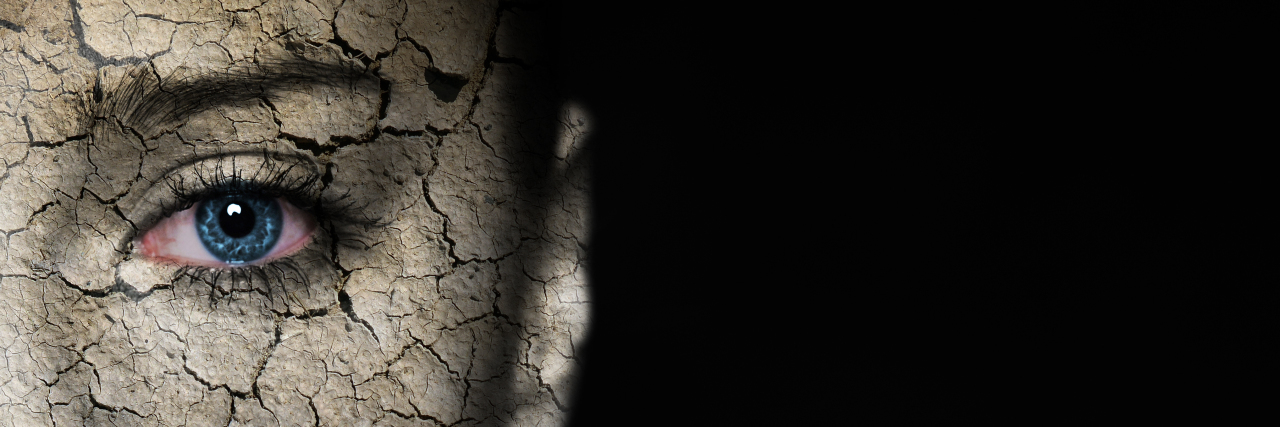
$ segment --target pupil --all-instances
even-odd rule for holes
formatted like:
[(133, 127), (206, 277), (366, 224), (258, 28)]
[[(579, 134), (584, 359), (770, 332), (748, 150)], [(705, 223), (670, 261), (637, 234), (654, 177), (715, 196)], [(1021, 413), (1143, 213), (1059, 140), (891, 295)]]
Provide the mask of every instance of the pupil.
[(247, 235), (253, 230), (255, 223), (255, 215), (251, 207), (244, 203), (236, 202), (232, 202), (227, 205), (227, 208), (221, 211), (219, 215), (219, 225), (227, 235), (233, 238), (238, 238)]

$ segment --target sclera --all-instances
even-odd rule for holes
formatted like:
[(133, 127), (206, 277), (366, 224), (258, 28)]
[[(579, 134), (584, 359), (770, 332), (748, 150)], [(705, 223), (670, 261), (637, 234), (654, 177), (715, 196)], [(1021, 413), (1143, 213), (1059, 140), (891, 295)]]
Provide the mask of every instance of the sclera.
[(283, 224), (280, 238), (268, 254), (256, 260), (246, 263), (232, 264), (218, 260), (206, 248), (197, 234), (195, 224), (195, 213), (199, 205), (177, 212), (159, 222), (134, 242), (140, 254), (152, 261), (213, 268), (231, 268), (247, 265), (260, 265), (291, 255), (304, 247), (309, 243), (316, 228), (316, 222), (312, 215), (298, 208), (283, 198), (276, 198), (276, 202), (281, 207)]

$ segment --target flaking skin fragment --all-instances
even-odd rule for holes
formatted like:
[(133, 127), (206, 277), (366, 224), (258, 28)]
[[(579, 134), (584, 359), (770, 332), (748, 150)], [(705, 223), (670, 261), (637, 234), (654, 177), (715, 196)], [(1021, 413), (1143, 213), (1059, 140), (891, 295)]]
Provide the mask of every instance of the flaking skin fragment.
[(402, 31), (419, 45), (426, 47), (432, 56), (434, 67), (444, 73), (457, 76), (469, 76), (485, 57), (487, 50), (487, 42), (496, 22), (497, 0), (464, 1), (460, 0), (430, 1), (422, 0), (408, 0), (408, 10)]

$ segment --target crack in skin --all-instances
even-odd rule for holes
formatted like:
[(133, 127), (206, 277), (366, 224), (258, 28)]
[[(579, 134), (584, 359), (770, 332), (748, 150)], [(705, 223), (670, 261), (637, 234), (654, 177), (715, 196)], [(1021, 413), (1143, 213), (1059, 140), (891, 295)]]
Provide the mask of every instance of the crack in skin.
[[(504, 12), (534, 4), (446, 2), (451, 13), (439, 15), (441, 38), (452, 35), (477, 54), (454, 52), (420, 36), (408, 25), (421, 2), (368, 0), (335, 2), (200, 0), (211, 8), (190, 11), (165, 2), (72, 0), (27, 22), (0, 22), (4, 30), (28, 34), (24, 50), (0, 51), (0, 96), (12, 87), (22, 95), (16, 107), (0, 104), (0, 154), (7, 169), (0, 178), (0, 228), (4, 233), (0, 272), (0, 314), (1, 383), (0, 405), (22, 413), (24, 426), (145, 422), (160, 425), (343, 425), (353, 419), (420, 422), (440, 425), (565, 423), (587, 312), (582, 264), (585, 207), (570, 196), (586, 190), (582, 165), (551, 157), (552, 126), (573, 127), (556, 119), (543, 65), (496, 48)], [(352, 202), (379, 224), (365, 229), (325, 217), (313, 242), (267, 273), (163, 266), (141, 258), (132, 239), (150, 225), (138, 211), (167, 197), (152, 190), (167, 166), (191, 157), (241, 148), (303, 154), (323, 169), (315, 187), (325, 203)], [(233, 58), (263, 58), (280, 51), (357, 64), (376, 77), (377, 88), (300, 86), (285, 97), (264, 96), (251, 106), (221, 106), (151, 133), (114, 116), (88, 117), (89, 106), (111, 101), (115, 84), (139, 67), (152, 79), (233, 67)], [(389, 34), (339, 23), (339, 15), (386, 4), (397, 23)], [(426, 60), (404, 78), (427, 80), (428, 91), (403, 92), (405, 81), (389, 67), (399, 48)], [(401, 128), (388, 113), (425, 108), (445, 108), (430, 120)], [(36, 90), (40, 74), (26, 71), (45, 64), (63, 78), (62, 84)], [(236, 13), (253, 13), (262, 25), (230, 25)], [(305, 25), (324, 25), (333, 35), (316, 39)], [(221, 126), (230, 126), (229, 140), (209, 139)], [(321, 12), (315, 23), (307, 11), (288, 8), (297, 3)], [(210, 58), (187, 53), (209, 43)], [(36, 105), (59, 96), (76, 102)], [(136, 52), (125, 56), (113, 42)]]

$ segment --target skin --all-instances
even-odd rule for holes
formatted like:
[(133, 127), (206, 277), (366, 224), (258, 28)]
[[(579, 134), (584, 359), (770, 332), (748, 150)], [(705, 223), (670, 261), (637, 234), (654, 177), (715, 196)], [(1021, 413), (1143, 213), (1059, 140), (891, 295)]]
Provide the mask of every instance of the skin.
[[(582, 147), (591, 123), (584, 111), (551, 95), (544, 52), (539, 48), (540, 9), (487, 2), (241, 0), (175, 1), (39, 0), (3, 3), (0, 14), (0, 255), (0, 425), (296, 426), (559, 425), (567, 420), (578, 363), (575, 352), (586, 333), (587, 171)], [(136, 242), (164, 212), (168, 181), (194, 158), (227, 156), (232, 152), (283, 153), (325, 171), (315, 193), (330, 205), (345, 203), (373, 221), (359, 225), (321, 218), (313, 241), (291, 256), (291, 267), (272, 280), (247, 275), (195, 273), (144, 255)], [(335, 84), (300, 83), (284, 91), (211, 108), (153, 127), (121, 115), (99, 115), (113, 88), (140, 76), (199, 78), (292, 56), (353, 67), (364, 77)]]

